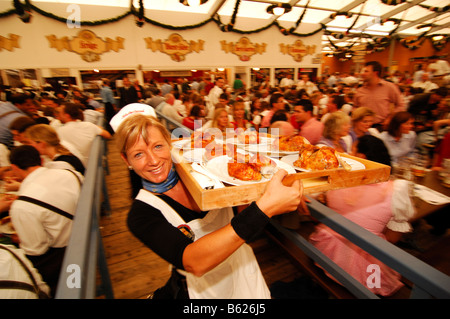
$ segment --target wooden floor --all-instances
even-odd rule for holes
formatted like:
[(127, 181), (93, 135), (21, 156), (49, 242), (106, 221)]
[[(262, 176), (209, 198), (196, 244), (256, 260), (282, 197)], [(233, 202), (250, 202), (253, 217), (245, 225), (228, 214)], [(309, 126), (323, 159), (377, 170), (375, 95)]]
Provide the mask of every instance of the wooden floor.
[[(129, 231), (126, 225), (126, 219), (131, 202), (129, 177), (127, 166), (122, 162), (113, 138), (108, 144), (108, 159), (109, 173), (106, 179), (111, 208), (111, 215), (102, 217), (100, 224), (114, 295), (115, 299), (139, 299), (146, 298), (149, 293), (164, 285), (170, 275), (168, 263), (163, 260), (137, 240)], [(302, 275), (298, 269), (285, 253), (266, 237), (262, 237), (252, 245), (266, 281), (269, 286), (276, 281), (282, 281), (289, 282)]]

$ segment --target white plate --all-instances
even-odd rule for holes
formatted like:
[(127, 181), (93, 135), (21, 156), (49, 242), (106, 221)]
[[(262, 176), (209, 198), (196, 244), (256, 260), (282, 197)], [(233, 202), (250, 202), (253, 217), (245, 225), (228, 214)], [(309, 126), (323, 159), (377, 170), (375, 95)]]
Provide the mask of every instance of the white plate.
[[(180, 140), (173, 142), (172, 143), (173, 148), (178, 149), (186, 150), (190, 150), (195, 149), (191, 147), (191, 139), (183, 139), (181, 140)], [(223, 140), (219, 139), (215, 139), (215, 142), (218, 144), (223, 144)]]
[[(282, 156), (298, 154), (300, 152), (298, 151), (286, 151), (275, 149), (273, 149), (273, 145), (275, 141), (276, 138), (272, 138), (272, 142), (269, 144), (254, 144), (248, 145), (244, 148), (250, 152), (264, 154), (270, 157), (282, 157)], [(305, 144), (310, 144), (310, 142), (305, 138), (303, 138)]]
[[(351, 171), (353, 171), (365, 169), (365, 165), (360, 162), (353, 159), (342, 156), (340, 156), (343, 161), (344, 161), (351, 166)], [(297, 154), (295, 155), (288, 155), (281, 158), (280, 160), (285, 163), (290, 165), (295, 169), (299, 171), (309, 171), (309, 170), (297, 167), (292, 164), (300, 157)]]
[(251, 144), (245, 147), (246, 150), (253, 153), (259, 153), (264, 154), (270, 157), (279, 157), (287, 155), (296, 154), (300, 153), (297, 151), (272, 151), (272, 144)]
[(257, 144), (248, 144), (240, 142), (237, 137), (227, 138), (224, 143), (228, 143), (233, 144), (239, 146), (259, 145), (269, 145), (273, 143), (274, 139), (273, 138), (265, 137), (261, 137), (260, 135), (259, 140), (260, 142)]
[(183, 157), (186, 161), (191, 162), (197, 162), (199, 163), (203, 161), (204, 159), (204, 155), (206, 150), (203, 148), (193, 148), (195, 149), (185, 150), (183, 153)]
[(172, 144), (173, 148), (180, 149), (190, 149), (190, 143), (191, 139), (189, 138), (187, 139), (183, 139), (175, 141), (172, 141)]
[[(262, 177), (260, 181), (245, 181), (229, 176), (228, 172), (228, 168), (227, 164), (230, 159), (227, 155), (221, 156), (211, 159), (206, 165), (207, 170), (216, 177), (223, 182), (234, 186), (251, 184), (265, 182), (269, 180), (263, 177)], [(278, 168), (285, 169), (289, 174), (293, 174), (297, 171), (291, 166), (276, 159), (272, 159), (276, 164)]]

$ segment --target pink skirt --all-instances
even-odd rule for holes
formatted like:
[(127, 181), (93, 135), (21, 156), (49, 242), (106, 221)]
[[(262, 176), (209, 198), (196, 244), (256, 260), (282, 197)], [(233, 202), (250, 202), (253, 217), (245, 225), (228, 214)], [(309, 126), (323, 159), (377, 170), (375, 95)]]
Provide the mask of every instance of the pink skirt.
[[(315, 232), (311, 234), (309, 241), (318, 249), (332, 260), (345, 271), (375, 294), (383, 296), (389, 296), (393, 294), (401, 288), (404, 284), (400, 281), (401, 275), (362, 249), (328, 227), (321, 225), (316, 228)], [(328, 276), (337, 282), (337, 280), (327, 273)]]

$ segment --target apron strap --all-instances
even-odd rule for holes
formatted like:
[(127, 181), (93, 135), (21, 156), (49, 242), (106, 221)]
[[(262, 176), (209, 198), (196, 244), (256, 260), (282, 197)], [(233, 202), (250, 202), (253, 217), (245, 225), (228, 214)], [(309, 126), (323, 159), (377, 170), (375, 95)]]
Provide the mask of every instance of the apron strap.
[(174, 209), (162, 199), (148, 191), (144, 189), (141, 189), (136, 197), (136, 199), (146, 203), (149, 205), (159, 209), (169, 223), (171, 223), (174, 227), (178, 227), (178, 226), (186, 223)]

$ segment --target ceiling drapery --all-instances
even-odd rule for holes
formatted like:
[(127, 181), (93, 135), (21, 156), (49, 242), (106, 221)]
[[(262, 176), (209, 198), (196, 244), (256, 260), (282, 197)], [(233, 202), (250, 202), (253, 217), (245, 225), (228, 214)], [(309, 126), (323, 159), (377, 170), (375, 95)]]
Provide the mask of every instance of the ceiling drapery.
[[(142, 27), (145, 23), (172, 30), (186, 30), (199, 28), (211, 22), (215, 22), (221, 31), (242, 34), (249, 34), (261, 32), (273, 26), (279, 29), (282, 34), (300, 37), (308, 37), (324, 31), (323, 45), (331, 48), (339, 53), (350, 51), (355, 44), (365, 44), (369, 49), (382, 50), (394, 39), (398, 40), (405, 46), (411, 49), (416, 49), (426, 39), (430, 39), (437, 50), (443, 47), (449, 41), (450, 15), (450, 5), (441, 5), (449, 1), (433, 0), (411, 0), (407, 1), (383, 0), (341, 0), (342, 7), (338, 7), (328, 1), (327, 7), (324, 0), (289, 0), (279, 1), (257, 0), (215, 0), (201, 1), (201, 7), (210, 4), (211, 9), (206, 16), (202, 14), (202, 20), (195, 24), (175, 26), (146, 17), (146, 12), (155, 9), (155, 3), (166, 4), (165, 11), (169, 3), (174, 9), (177, 5), (184, 7), (178, 0), (176, 6), (174, 0), (164, 0), (152, 1), (150, 9), (146, 5), (150, 6), (148, 0), (129, 0), (128, 6), (121, 15), (109, 18), (91, 21), (85, 20), (78, 22), (83, 26), (94, 26), (117, 22), (131, 15), (135, 17), (137, 26)], [(61, 22), (66, 22), (67, 18), (44, 10), (39, 7), (39, 1), (21, 0), (12, 0), (12, 8), (0, 13), (0, 19), (16, 14), (26, 23), (32, 22), (32, 15), (36, 13)], [(282, 6), (290, 9), (284, 14), (278, 16), (264, 12), (269, 17), (267, 23), (258, 28), (250, 30), (244, 30), (237, 27), (240, 17), (248, 17), (248, 9), (250, 5), (264, 6), (266, 12), (270, 6)], [(322, 13), (322, 18), (327, 11), (332, 13), (314, 23), (318, 26), (310, 32), (300, 32), (300, 23), (312, 23), (310, 14), (315, 14), (319, 18), (318, 12)], [(395, 26), (384, 33), (370, 33), (369, 29), (377, 22), (381, 27), (391, 23)], [(342, 15), (346, 21), (345, 27), (340, 27), (337, 21)], [(422, 18), (414, 18), (417, 10), (421, 8)], [(404, 34), (405, 31), (415, 28), (416, 34)], [(373, 8), (381, 8), (377, 16), (372, 14)], [(231, 16), (230, 22), (224, 23), (225, 16)], [(436, 36), (440, 36), (440, 40), (432, 40)], [(369, 24), (371, 18), (375, 23)], [(414, 8), (414, 14), (410, 13)]]

